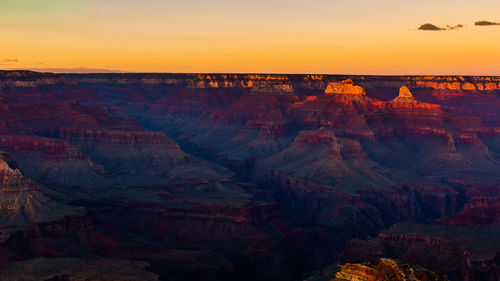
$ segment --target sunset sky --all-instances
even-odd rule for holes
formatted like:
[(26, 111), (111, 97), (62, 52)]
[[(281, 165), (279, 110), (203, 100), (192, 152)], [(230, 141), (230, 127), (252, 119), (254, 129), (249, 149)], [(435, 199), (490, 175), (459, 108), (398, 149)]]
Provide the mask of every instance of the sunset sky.
[[(500, 75), (500, 25), (474, 26), (474, 22), (484, 20), (500, 23), (500, 0), (494, 0), (256, 0), (251, 1), (235, 0), (0, 0), (0, 69), (69, 69), (75, 71), (102, 69), (138, 72), (227, 72), (375, 74), (435, 74)], [(417, 29), (427, 22), (440, 27), (465, 25), (457, 30), (423, 31)]]

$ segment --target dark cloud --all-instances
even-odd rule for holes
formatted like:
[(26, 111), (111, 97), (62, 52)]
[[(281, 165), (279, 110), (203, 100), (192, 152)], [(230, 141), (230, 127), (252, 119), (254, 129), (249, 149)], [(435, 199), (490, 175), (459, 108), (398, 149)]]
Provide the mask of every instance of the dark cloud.
[(499, 22), (483, 21), (478, 21), (474, 23), (476, 24), (474, 25), (479, 26), (489, 26), (500, 25), (500, 23)]
[(7, 63), (12, 63), (19, 62), (19, 60), (17, 59), (5, 59), (0, 62)]
[(429, 31), (437, 31), (446, 30), (445, 28), (441, 28), (435, 25), (428, 23), (421, 25), (418, 29), (418, 30)]
[(418, 29), (418, 30), (429, 31), (439, 31), (454, 30), (465, 27), (461, 24), (460, 24), (453, 26), (448, 25), (445, 27), (439, 27), (433, 24), (428, 23), (421, 25)]

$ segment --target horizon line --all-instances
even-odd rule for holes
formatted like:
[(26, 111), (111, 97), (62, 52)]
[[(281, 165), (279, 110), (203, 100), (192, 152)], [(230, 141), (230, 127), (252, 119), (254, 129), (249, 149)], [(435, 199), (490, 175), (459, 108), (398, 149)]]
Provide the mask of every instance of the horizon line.
[[(225, 75), (311, 75), (334, 76), (383, 76), (387, 77), (410, 76), (437, 76), (474, 77), (500, 77), (500, 74), (497, 75), (493, 74), (424, 74), (375, 74), (332, 73), (305, 73), (295, 72), (297, 73), (289, 72), (151, 72), (147, 71), (143, 72), (128, 71), (104, 69), (84, 68), (81, 69), (95, 70), (97, 71), (82, 72), (46, 71), (41, 68), (27, 68), (17, 69), (11, 68), (13, 69), (0, 69), (0, 71), (30, 71), (40, 73), (46, 73), (68, 75), (68, 74), (75, 75), (85, 75), (108, 74), (163, 74), (196, 75), (202, 74)], [(69, 68), (66, 70), (78, 69), (80, 68)], [(52, 68), (47, 68), (48, 70)]]

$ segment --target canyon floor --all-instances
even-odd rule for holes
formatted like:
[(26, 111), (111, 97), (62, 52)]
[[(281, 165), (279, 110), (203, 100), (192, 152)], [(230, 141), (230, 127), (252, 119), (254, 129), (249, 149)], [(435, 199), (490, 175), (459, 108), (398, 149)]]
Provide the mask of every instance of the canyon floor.
[(131, 74), (58, 74), (23, 71), (0, 71), (0, 280), (424, 280), (500, 280), (500, 77), (468, 76), (389, 76), (135, 73)]

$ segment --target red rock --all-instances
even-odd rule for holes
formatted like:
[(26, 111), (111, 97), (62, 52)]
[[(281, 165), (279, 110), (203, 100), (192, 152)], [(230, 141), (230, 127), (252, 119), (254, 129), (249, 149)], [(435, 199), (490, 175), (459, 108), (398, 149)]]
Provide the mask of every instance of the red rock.
[(38, 137), (15, 135), (17, 136), (0, 135), (0, 148), (18, 152), (42, 152), (47, 159), (55, 161), (60, 160), (89, 160), (88, 156), (75, 149), (67, 142), (63, 140), (53, 139)]
[(79, 145), (90, 146), (100, 143), (115, 145), (144, 146), (149, 145), (162, 146), (169, 149), (176, 150), (180, 150), (179, 145), (174, 141), (170, 139), (160, 132), (136, 131), (124, 131), (102, 130), (71, 128), (61, 128), (59, 132), (59, 138), (67, 140), (73, 143), (78, 143)]
[(387, 104), (390, 109), (405, 108), (417, 108), (429, 110), (440, 110), (441, 108), (442, 107), (436, 104), (423, 103), (419, 102), (415, 99), (410, 91), (406, 86), (402, 86), (400, 89), (398, 97), (397, 97), (391, 101)]
[(462, 211), (453, 215), (441, 218), (437, 220), (437, 223), (446, 225), (455, 226), (475, 226), (496, 225), (500, 225), (500, 198), (498, 197), (488, 198), (490, 197), (473, 197), (464, 207)]
[(351, 79), (349, 79), (339, 82), (333, 82), (329, 83), (325, 91), (325, 95), (332, 95), (337, 100), (348, 103), (353, 102), (368, 102), (372, 100), (366, 95), (366, 93), (362, 87), (355, 85)]

